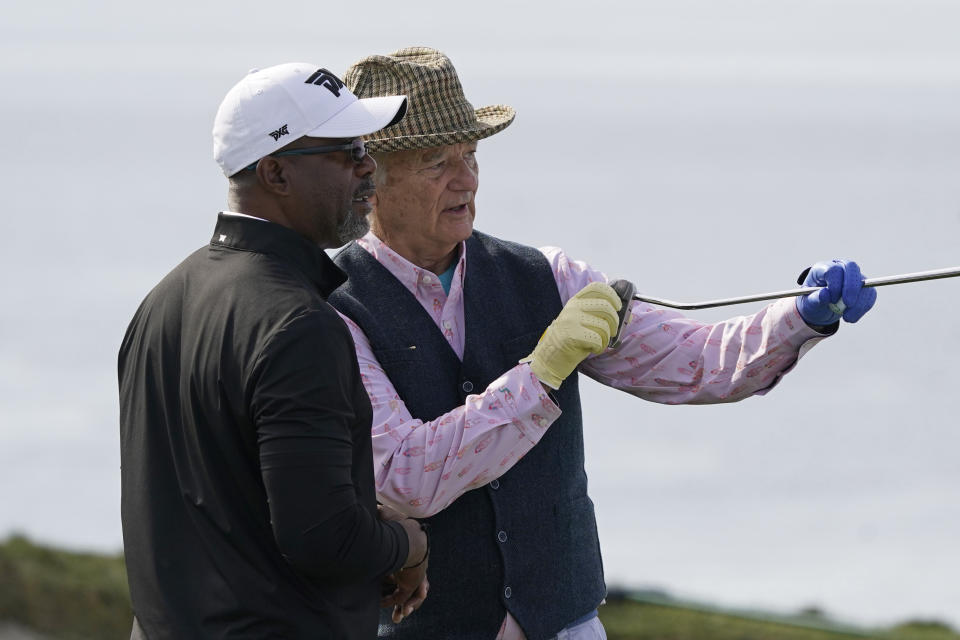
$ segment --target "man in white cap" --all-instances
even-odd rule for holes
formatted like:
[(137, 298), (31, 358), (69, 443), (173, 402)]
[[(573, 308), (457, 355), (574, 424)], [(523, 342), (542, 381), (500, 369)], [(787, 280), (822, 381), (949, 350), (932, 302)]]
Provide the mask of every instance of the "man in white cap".
[[(411, 103), (402, 123), (366, 137), (379, 162), (370, 233), (344, 249), (334, 260), (350, 277), (329, 299), (347, 318), (372, 406), (378, 499), (410, 515), (429, 518), (432, 541), (445, 551), (431, 560), (432, 596), (411, 620), (395, 626), (384, 619), (380, 636), (400, 639), (453, 638), (464, 640), (580, 640), (606, 637), (596, 611), (606, 594), (594, 508), (587, 491), (577, 372), (647, 400), (673, 404), (731, 402), (768, 391), (818, 339), (835, 331), (840, 319), (856, 323), (873, 305), (877, 290), (864, 287), (857, 263), (842, 261), (814, 265), (805, 284), (827, 286), (817, 294), (773, 303), (754, 315), (709, 325), (636, 301), (623, 307), (604, 274), (552, 247), (536, 250), (473, 230), (478, 176), (477, 141), (502, 131), (514, 120), (514, 110), (504, 104), (474, 108), (467, 100), (450, 59), (435, 49), (414, 46), (388, 55), (371, 55), (355, 63), (344, 76), (349, 87), (362, 97), (405, 93)], [(626, 316), (619, 342), (607, 349), (608, 338), (618, 330), (617, 311)], [(572, 338), (587, 336), (581, 347)]]
[(335, 75), (313, 63), (290, 63), (250, 73), (229, 91), (214, 119), (214, 156), (229, 180), (228, 211), (220, 212), (211, 242), (188, 257), (147, 295), (129, 326), (119, 353), (120, 415), (124, 549), (135, 620), (132, 637), (152, 639), (251, 638), (370, 638), (376, 634), (378, 604), (394, 605), (397, 617), (408, 615), (424, 600), (429, 542), (419, 523), (375, 504), (370, 435), (371, 411), (347, 328), (324, 298), (346, 278), (324, 252), (366, 232), (375, 166), (360, 137), (400, 121), (407, 103), (403, 95), (358, 100)]

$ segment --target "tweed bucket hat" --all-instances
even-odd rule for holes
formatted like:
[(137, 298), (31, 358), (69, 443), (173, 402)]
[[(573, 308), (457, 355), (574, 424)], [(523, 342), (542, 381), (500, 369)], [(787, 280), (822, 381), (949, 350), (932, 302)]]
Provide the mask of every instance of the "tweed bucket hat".
[(409, 100), (405, 118), (397, 124), (364, 137), (368, 150), (383, 152), (427, 148), (483, 139), (505, 129), (516, 118), (514, 109), (506, 105), (494, 105), (475, 109), (466, 98), (455, 70), (449, 58), (440, 51), (426, 47), (410, 47), (385, 55), (368, 56), (350, 66), (343, 79), (350, 90), (360, 98), (405, 94)]

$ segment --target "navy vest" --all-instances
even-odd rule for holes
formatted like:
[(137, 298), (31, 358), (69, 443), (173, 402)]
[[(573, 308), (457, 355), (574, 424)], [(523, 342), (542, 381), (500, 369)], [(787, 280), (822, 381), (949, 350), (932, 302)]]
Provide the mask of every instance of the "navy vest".
[[(529, 640), (551, 638), (570, 622), (594, 610), (606, 595), (593, 505), (587, 493), (579, 394), (575, 372), (553, 395), (562, 412), (538, 444), (508, 472), (486, 486), (467, 492), (441, 512), (429, 518), (432, 550), (428, 572), (430, 592), (422, 607), (399, 625), (391, 624), (388, 615), (381, 615), (380, 637), (416, 640), (435, 639), (494, 640), (507, 609), (520, 624)], [(468, 240), (465, 282), (465, 349), (462, 363), (425, 309), (396, 278), (355, 242), (336, 255), (335, 262), (349, 274), (348, 282), (329, 296), (329, 302), (359, 325), (411, 415), (427, 422), (463, 404), (471, 391), (480, 392), (532, 351), (543, 331), (563, 308), (549, 264), (540, 251), (474, 232)]]

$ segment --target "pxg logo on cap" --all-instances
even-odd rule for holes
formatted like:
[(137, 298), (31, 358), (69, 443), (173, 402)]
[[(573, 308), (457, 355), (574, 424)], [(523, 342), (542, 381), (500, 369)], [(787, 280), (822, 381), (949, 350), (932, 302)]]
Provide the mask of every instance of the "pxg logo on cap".
[(213, 126), (214, 157), (226, 176), (231, 176), (263, 157), (304, 136), (323, 138), (353, 138), (374, 132), (399, 120), (406, 109), (406, 96), (391, 96), (358, 100), (337, 76), (319, 65), (304, 63), (286, 63), (249, 73), (229, 91), (218, 109)]
[(307, 79), (305, 83), (323, 86), (330, 90), (336, 97), (340, 97), (340, 90), (344, 87), (344, 83), (335, 75), (325, 69), (321, 68), (309, 77)]

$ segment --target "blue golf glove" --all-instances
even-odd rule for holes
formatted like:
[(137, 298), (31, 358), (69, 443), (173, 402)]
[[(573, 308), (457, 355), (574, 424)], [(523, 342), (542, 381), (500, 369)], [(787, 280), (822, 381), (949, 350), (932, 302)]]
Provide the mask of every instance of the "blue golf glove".
[(870, 310), (876, 301), (877, 293), (874, 287), (863, 287), (863, 276), (856, 262), (836, 259), (829, 262), (818, 262), (801, 274), (802, 285), (825, 287), (818, 291), (796, 299), (798, 312), (806, 323), (814, 327), (823, 327), (836, 323), (842, 318), (847, 322), (854, 323)]

